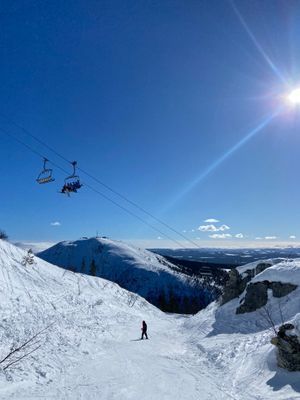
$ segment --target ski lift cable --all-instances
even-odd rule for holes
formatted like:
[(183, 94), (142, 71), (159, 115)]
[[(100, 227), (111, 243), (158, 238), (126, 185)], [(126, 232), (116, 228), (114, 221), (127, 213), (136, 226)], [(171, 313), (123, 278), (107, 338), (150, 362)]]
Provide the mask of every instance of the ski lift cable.
[[(180, 247), (185, 248), (182, 243), (181, 243), (164, 232), (154, 226), (144, 219), (125, 207), (93, 187), (90, 184), (83, 182), (84, 186), (88, 187), (91, 190), (124, 211), (125, 212), (134, 217), (146, 225), (171, 241)], [(40, 153), (24, 142), (7, 131), (0, 127), (0, 131), (4, 133), (25, 147), (40, 158), (45, 158), (45, 156)], [(51, 164), (60, 170), (64, 173), (69, 173), (66, 170), (57, 164), (50, 160), (48, 160)]]
[(184, 239), (198, 248), (199, 246), (198, 244), (171, 226), (142, 207), (114, 189), (109, 186), (92, 175), (86, 171), (79, 167), (78, 166), (78, 170), (79, 170), (89, 177), (115, 194), (142, 212), (150, 217), (154, 220), (167, 228), (183, 238)]
[(146, 225), (151, 228), (157, 232), (161, 235), (172, 241), (174, 243), (178, 245), (183, 248), (185, 248), (182, 243), (171, 237), (167, 234), (163, 232), (159, 229), (155, 227), (144, 219), (139, 216), (128, 209), (124, 207), (115, 201), (96, 189), (90, 185), (85, 183), (84, 182), (84, 186), (88, 187), (90, 189), (104, 198), (108, 200), (115, 205), (124, 211), (133, 216), (137, 219), (144, 223)]
[[(182, 237), (185, 240), (198, 248), (200, 246), (194, 241), (168, 224), (145, 209), (118, 191), (114, 189), (96, 177), (91, 174), (87, 171), (79, 167), (78, 166), (78, 170), (80, 171), (96, 182), (104, 187), (136, 208), (153, 219), (154, 220), (167, 228), (171, 231)], [(4, 115), (0, 114), (4, 118), (10, 123), (20, 129), (26, 134), (35, 140), (40, 144), (45, 147), (66, 162), (70, 163), (70, 161), (57, 151), (39, 138), (33, 134), (28, 130), (22, 126), (11, 120)]]

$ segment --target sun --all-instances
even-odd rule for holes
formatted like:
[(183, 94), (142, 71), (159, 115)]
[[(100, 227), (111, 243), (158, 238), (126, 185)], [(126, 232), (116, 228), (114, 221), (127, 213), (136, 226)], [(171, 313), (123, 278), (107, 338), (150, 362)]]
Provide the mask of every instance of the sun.
[(295, 105), (300, 104), (300, 88), (297, 88), (293, 90), (288, 94), (287, 99), (289, 102)]

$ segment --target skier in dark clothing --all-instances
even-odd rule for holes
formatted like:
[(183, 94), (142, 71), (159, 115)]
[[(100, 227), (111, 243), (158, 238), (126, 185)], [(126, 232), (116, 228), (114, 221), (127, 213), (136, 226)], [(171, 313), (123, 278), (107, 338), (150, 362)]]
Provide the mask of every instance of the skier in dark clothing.
[(145, 321), (142, 321), (142, 329), (141, 327), (142, 333), (141, 340), (145, 339), (144, 338), (144, 334), (147, 340), (148, 339), (147, 330), (147, 325)]

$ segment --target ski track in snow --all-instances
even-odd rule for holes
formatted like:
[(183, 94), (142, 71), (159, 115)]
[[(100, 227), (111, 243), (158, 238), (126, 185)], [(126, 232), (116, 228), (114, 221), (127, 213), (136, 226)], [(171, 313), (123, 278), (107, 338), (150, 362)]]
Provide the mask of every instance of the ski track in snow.
[[(0, 241), (0, 297), (2, 316), (0, 323), (0, 359), (7, 354), (11, 345), (22, 343), (31, 336), (48, 325), (54, 324), (37, 339), (42, 345), (39, 350), (6, 371), (0, 371), (0, 400), (38, 399), (73, 400), (213, 400), (300, 400), (300, 373), (289, 373), (277, 368), (273, 349), (270, 343), (271, 331), (254, 328), (258, 323), (253, 316), (234, 316), (234, 310), (239, 300), (228, 303), (219, 315), (216, 304), (212, 304), (203, 311), (192, 317), (164, 314), (139, 297), (108, 281), (66, 271), (35, 258), (36, 263), (25, 267), (20, 264), (25, 252)], [(139, 340), (141, 320), (147, 320), (150, 340)], [(237, 332), (237, 323), (242, 332)], [(222, 324), (217, 318), (224, 318)], [(295, 299), (299, 302), (299, 293)], [(251, 326), (254, 332), (248, 332)]]

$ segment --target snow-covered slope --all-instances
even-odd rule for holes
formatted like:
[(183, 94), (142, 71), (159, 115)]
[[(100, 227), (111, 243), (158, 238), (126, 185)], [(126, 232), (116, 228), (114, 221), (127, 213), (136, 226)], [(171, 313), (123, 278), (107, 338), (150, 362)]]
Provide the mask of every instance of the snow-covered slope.
[[(215, 302), (199, 313), (186, 321), (184, 325), (191, 333), (190, 338), (186, 340), (197, 348), (197, 363), (214, 374), (216, 381), (220, 383), (223, 389), (235, 399), (292, 400), (300, 399), (300, 372), (289, 372), (278, 367), (276, 359), (276, 348), (269, 343), (275, 334), (271, 323), (271, 319), (277, 328), (284, 322), (292, 322), (296, 328), (297, 333), (300, 337), (300, 259), (291, 261), (282, 261), (265, 270), (253, 278), (248, 284), (259, 282), (279, 282), (299, 285), (296, 289), (287, 296), (279, 298), (273, 297), (272, 292), (268, 291), (268, 301), (266, 306), (253, 312), (242, 314), (235, 314), (241, 299), (245, 297), (245, 292), (239, 297), (221, 306)], [(255, 267), (254, 263), (245, 266), (247, 270)], [(243, 269), (239, 272), (243, 273)]]
[[(184, 340), (178, 334), (178, 320), (161, 312), (139, 297), (108, 281), (95, 277), (72, 273), (36, 258), (33, 265), (22, 265), (26, 252), (0, 240), (0, 285), (1, 325), (0, 356), (1, 360), (14, 348), (25, 342), (37, 333), (43, 331), (23, 351), (17, 352), (14, 357), (0, 364), (0, 399), (42, 399), (71, 400), (84, 399), (105, 400), (172, 399), (177, 398), (193, 400), (199, 399), (200, 383), (195, 372), (190, 371), (186, 364)], [(138, 340), (140, 336), (140, 326), (143, 319), (147, 320), (150, 340), (142, 342)], [(11, 361), (35, 349), (36, 350), (9, 368), (3, 370)], [(204, 392), (209, 393), (215, 392), (211, 384)]]
[[(266, 326), (266, 320), (257, 312), (239, 315), (234, 314), (240, 299), (235, 299), (221, 307), (213, 303), (193, 317), (164, 314), (139, 297), (108, 281), (95, 277), (72, 273), (49, 264), (35, 257), (33, 265), (22, 265), (26, 252), (0, 240), (0, 287), (1, 321), (0, 355), (2, 360), (11, 349), (23, 343), (38, 332), (46, 328), (29, 346), (25, 351), (37, 350), (4, 371), (7, 362), (0, 364), (0, 399), (103, 400), (175, 400), (219, 400), (223, 399), (248, 400), (295, 400), (300, 398), (300, 373), (290, 373), (276, 367), (275, 350), (269, 342), (273, 334)], [(294, 321), (299, 318), (299, 290), (295, 289), (282, 303), (282, 313), (288, 319)], [(296, 261), (284, 267), (281, 263), (275, 266), (275, 275), (298, 276), (300, 263)], [(141, 319), (147, 320), (150, 340), (139, 341)], [(276, 309), (277, 299), (270, 297), (269, 302)], [(16, 357), (24, 355), (20, 351)]]
[[(37, 258), (32, 265), (22, 265), (27, 253), (16, 247), (0, 240), (0, 302), (1, 306), (0, 345), (0, 356), (1, 360), (9, 353), (10, 349), (17, 347), (42, 330), (46, 328), (28, 347), (0, 365), (2, 369), (12, 361), (41, 345), (36, 351), (0, 374), (0, 398), (5, 399), (13, 398), (20, 399), (43, 398), (48, 389), (51, 396), (45, 398), (52, 398), (53, 386), (61, 399), (68, 398), (68, 388), (64, 395), (57, 386), (61, 385), (67, 373), (80, 368), (84, 371), (84, 363), (88, 363), (98, 345), (98, 357), (104, 351), (106, 344), (112, 340), (117, 342), (120, 337), (120, 331), (135, 326), (136, 332), (128, 332), (127, 341), (139, 335), (139, 323), (145, 316), (149, 319), (158, 317), (159, 312), (145, 301), (110, 282), (66, 271)], [(69, 398), (80, 398), (75, 396)]]
[(140, 295), (153, 304), (166, 311), (193, 313), (204, 307), (216, 297), (215, 288), (209, 286), (202, 281), (194, 279), (176, 271), (177, 267), (173, 265), (160, 256), (124, 243), (103, 238), (91, 238), (74, 241), (61, 242), (37, 255), (43, 259), (54, 264), (67, 269), (108, 279), (119, 284), (120, 286)]
[[(36, 258), (33, 264), (22, 265), (27, 253), (0, 240), (0, 270), (1, 334), (0, 349), (1, 361), (11, 351), (41, 332), (23, 349), (0, 365), (0, 399), (19, 399), (92, 400), (132, 400), (175, 399), (190, 400), (227, 398), (214, 383), (213, 378), (190, 365), (189, 345), (180, 331), (180, 327), (183, 319), (176, 316), (166, 315), (139, 297), (122, 289), (117, 285), (99, 278), (74, 273), (61, 269)], [(150, 340), (139, 341), (141, 319), (147, 320)], [(9, 363), (27, 354), (25, 358), (5, 369)]]

